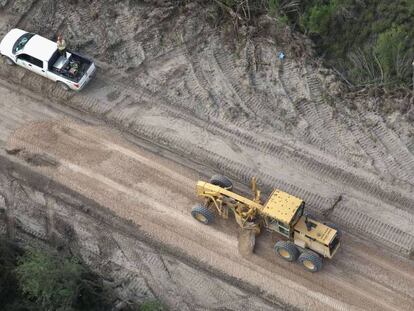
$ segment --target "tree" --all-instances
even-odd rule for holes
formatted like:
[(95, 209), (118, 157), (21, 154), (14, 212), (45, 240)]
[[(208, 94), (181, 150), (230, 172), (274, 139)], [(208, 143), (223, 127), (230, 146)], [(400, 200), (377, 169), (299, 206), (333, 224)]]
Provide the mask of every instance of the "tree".
[(21, 251), (14, 245), (10, 243), (5, 240), (1, 239), (0, 242), (0, 305), (4, 306), (12, 302), (17, 295), (18, 297), (18, 290), (17, 281), (13, 271), (15, 267), (17, 260), (17, 256), (21, 255)]
[(41, 311), (41, 309), (25, 297), (24, 297), (19, 288), (18, 280), (14, 271), (16, 267), (18, 258), (25, 252), (15, 244), (10, 241), (0, 238), (0, 302), (1, 310), (16, 311)]
[(97, 310), (109, 310), (112, 296), (104, 287), (100, 278), (95, 274), (89, 271), (75, 258), (66, 258), (55, 252), (48, 253), (37, 250), (30, 250), (19, 260), (19, 264), (16, 271), (20, 286), (24, 294), (42, 307), (42, 310), (58, 310), (62, 311), (75, 310), (82, 310), (86, 311)]
[(309, 9), (308, 14), (306, 21), (306, 25), (310, 33), (317, 34), (322, 36), (328, 34), (330, 30), (330, 25), (334, 16), (337, 12), (338, 8), (337, 0), (330, 0), (327, 4), (323, 4), (317, 3)]
[(71, 310), (72, 302), (76, 296), (77, 292), (77, 288), (80, 283), (82, 273), (86, 270), (75, 260), (66, 258), (62, 259), (58, 257), (58, 254), (54, 253), (50, 255), (44, 252), (36, 250), (31, 250), (26, 253), (19, 261), (16, 271), (23, 293), (27, 295), (30, 299), (33, 299), (46, 310)]

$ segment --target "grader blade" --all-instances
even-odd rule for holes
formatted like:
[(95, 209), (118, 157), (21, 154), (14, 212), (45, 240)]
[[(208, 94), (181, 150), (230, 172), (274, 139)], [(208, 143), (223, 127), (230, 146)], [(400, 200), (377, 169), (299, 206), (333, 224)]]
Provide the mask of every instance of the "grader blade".
[(239, 253), (243, 256), (247, 256), (251, 255), (254, 251), (255, 244), (256, 238), (256, 232), (253, 230), (240, 229), (238, 237), (238, 247)]

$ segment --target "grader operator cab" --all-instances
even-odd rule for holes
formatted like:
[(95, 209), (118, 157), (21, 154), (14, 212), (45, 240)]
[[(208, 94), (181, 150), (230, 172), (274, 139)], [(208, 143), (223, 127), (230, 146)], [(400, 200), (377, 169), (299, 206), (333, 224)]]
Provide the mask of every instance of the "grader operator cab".
[(253, 200), (232, 192), (233, 187), (230, 180), (224, 176), (216, 175), (211, 178), (210, 182), (198, 181), (196, 187), (197, 195), (204, 198), (204, 204), (198, 204), (193, 208), (191, 213), (194, 218), (204, 224), (210, 224), (214, 219), (215, 213), (227, 220), (230, 211), (234, 214), (236, 221), (243, 230), (248, 239), (249, 250), (253, 252), (256, 236), (264, 229), (277, 233), (283, 238), (276, 242), (274, 248), (276, 254), (288, 261), (292, 262), (298, 260), (308, 271), (317, 272), (322, 268), (322, 258), (333, 258), (340, 245), (340, 231), (332, 225), (323, 224), (311, 218), (304, 213), (305, 205), (304, 201), (285, 192), (275, 189), (265, 204), (261, 204), (260, 193), (257, 189), (255, 177), (252, 180)]

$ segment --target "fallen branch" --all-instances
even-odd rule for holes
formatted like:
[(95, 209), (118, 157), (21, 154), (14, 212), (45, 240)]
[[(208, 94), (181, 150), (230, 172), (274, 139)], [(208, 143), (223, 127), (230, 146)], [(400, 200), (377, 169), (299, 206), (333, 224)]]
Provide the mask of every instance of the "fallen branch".
[(235, 18), (241, 21), (243, 21), (243, 18), (238, 14), (231, 8), (220, 1), (218, 0), (214, 0), (218, 5), (224, 9), (229, 13), (231, 17)]

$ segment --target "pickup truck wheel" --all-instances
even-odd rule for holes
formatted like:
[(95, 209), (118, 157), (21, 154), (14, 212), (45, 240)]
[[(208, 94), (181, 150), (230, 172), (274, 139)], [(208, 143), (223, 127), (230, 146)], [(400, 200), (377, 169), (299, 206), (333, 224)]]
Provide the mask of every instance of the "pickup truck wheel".
[(57, 82), (57, 85), (62, 89), (66, 91), (70, 91), (70, 89), (68, 85), (62, 82)]
[(228, 190), (232, 190), (233, 186), (232, 182), (226, 176), (220, 175), (215, 175), (210, 178), (210, 182), (211, 184), (219, 186)]
[(191, 212), (191, 215), (198, 221), (206, 225), (207, 225), (213, 222), (214, 218), (214, 214), (209, 209), (204, 206), (200, 204), (198, 204), (194, 206)]
[(5, 57), (4, 61), (5, 61), (6, 64), (11, 66), (14, 65), (15, 65), (15, 64), (12, 59), (8, 58), (10, 57)]
[(290, 262), (296, 261), (299, 255), (299, 251), (295, 245), (292, 242), (288, 241), (279, 241), (275, 243), (274, 249), (277, 255)]
[(318, 272), (322, 267), (322, 258), (318, 255), (312, 251), (306, 250), (300, 255), (298, 260), (308, 271), (313, 272)]

